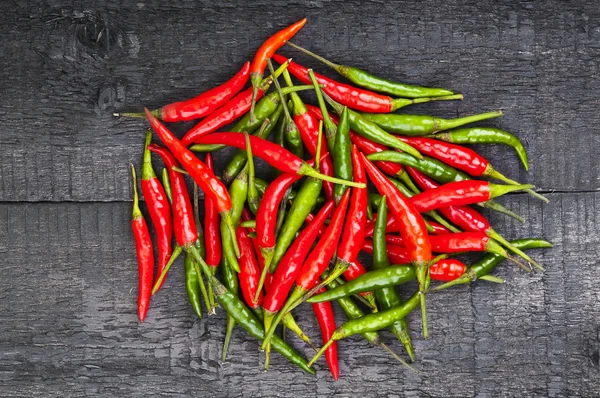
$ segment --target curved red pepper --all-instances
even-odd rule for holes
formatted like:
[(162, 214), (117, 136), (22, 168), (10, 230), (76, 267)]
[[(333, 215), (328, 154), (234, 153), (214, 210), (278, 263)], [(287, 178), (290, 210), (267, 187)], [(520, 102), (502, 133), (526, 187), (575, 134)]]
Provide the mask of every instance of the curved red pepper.
[[(307, 112), (303, 113), (297, 113), (295, 112), (294, 119), (304, 145), (312, 157), (315, 158), (316, 154), (319, 127), (316, 119)], [(320, 165), (322, 173), (326, 175), (333, 176), (333, 162), (326, 145), (321, 145), (321, 161)], [(323, 187), (327, 200), (333, 199), (333, 184), (329, 182), (324, 182)]]
[[(315, 72), (315, 76), (319, 84), (325, 85), (322, 90), (336, 101), (352, 109), (363, 112), (380, 113), (388, 113), (394, 110), (394, 106), (391, 97), (379, 94), (335, 81)], [(289, 72), (305, 84), (312, 84), (308, 75), (308, 69), (294, 62), (290, 62), (288, 68)], [(274, 54), (272, 59), (281, 64), (288, 60), (279, 54)]]
[[(311, 304), (321, 330), (323, 344), (327, 343), (336, 329), (335, 319), (333, 309), (331, 302), (324, 302), (320, 303)], [(335, 342), (329, 346), (325, 352), (325, 357), (334, 380), (338, 381), (340, 372), (337, 351), (337, 345)], [(326, 292), (324, 287), (317, 292), (319, 293)]]
[(275, 313), (281, 309), (285, 303), (289, 292), (301, 269), (303, 263), (317, 237), (318, 234), (325, 221), (335, 206), (334, 201), (328, 201), (317, 214), (313, 220), (303, 229), (287, 251), (280, 262), (273, 276), (271, 286), (268, 290), (262, 305), (267, 312)]
[(160, 156), (168, 170), (171, 184), (172, 196), (173, 227), (176, 241), (179, 246), (184, 247), (189, 243), (195, 243), (198, 238), (196, 224), (193, 215), (193, 211), (186, 183), (183, 174), (173, 170), (173, 167), (178, 167), (178, 164), (174, 156), (165, 148), (152, 143), (148, 148)]
[(319, 278), (327, 266), (337, 248), (341, 234), (345, 215), (348, 205), (351, 190), (346, 190), (332, 216), (330, 224), (307, 258), (296, 280), (297, 288), (307, 291), (313, 288), (317, 283)]
[[(355, 259), (360, 251), (362, 242), (365, 236), (365, 228), (367, 219), (368, 192), (366, 188), (353, 188), (348, 212), (337, 252), (337, 260), (348, 264)], [(352, 148), (352, 156), (353, 178), (355, 182), (361, 182), (366, 184), (367, 180), (364, 168), (360, 159), (357, 147), (354, 145)], [(344, 275), (347, 279), (352, 272), (348, 273), (344, 272)]]
[(474, 151), (463, 146), (445, 142), (430, 138), (420, 137), (415, 137), (395, 136), (400, 140), (412, 146), (423, 154), (437, 159), (453, 167), (468, 173), (472, 176), (482, 176), (488, 168), (489, 163), (485, 158)]
[[(430, 236), (432, 251), (439, 253), (451, 253), (475, 251), (485, 251), (490, 238), (483, 232), (472, 232), (464, 232)], [(386, 235), (386, 242), (398, 246), (404, 246), (404, 241), (400, 236), (390, 235)]]
[(257, 301), (254, 300), (258, 287), (260, 275), (259, 267), (251, 240), (248, 236), (244, 228), (237, 226), (236, 235), (241, 255), (239, 259), (240, 271), (238, 275), (240, 283), (240, 287), (244, 298), (249, 307), (254, 308), (259, 308), (263, 300), (263, 295), (260, 291)]
[(379, 192), (387, 197), (388, 206), (396, 219), (400, 226), (400, 232), (404, 240), (410, 258), (418, 262), (426, 262), (431, 260), (431, 246), (424, 221), (419, 212), (413, 205), (410, 200), (403, 195), (365, 156), (361, 154), (361, 160), (368, 174)]
[[(265, 259), (261, 254), (261, 250), (259, 246), (258, 238), (256, 236), (251, 239), (252, 243), (256, 257), (257, 258), (260, 271), (262, 271), (265, 265)], [(242, 215), (241, 217), (243, 221), (253, 220), (253, 215), (250, 210), (245, 206), (242, 211)], [(265, 290), (269, 289), (272, 277), (272, 274), (268, 274), (265, 280), (264, 285)], [(246, 230), (256, 235), (256, 229), (254, 228), (247, 227)]]
[(465, 180), (463, 181), (453, 182), (445, 184), (437, 188), (422, 192), (412, 197), (411, 201), (414, 207), (421, 213), (441, 208), (442, 207), (465, 205), (488, 201), (492, 196), (489, 182), (477, 180)]
[[(204, 215), (204, 231), (206, 263), (212, 267), (217, 267), (220, 263), (222, 255), (222, 249), (220, 231), (220, 217), (215, 205), (211, 197), (206, 195), (204, 199), (204, 206), (205, 210)], [(205, 161), (206, 165), (209, 169), (214, 171), (212, 156), (209, 152), (206, 156)]]
[[(386, 247), (389, 260), (392, 264), (408, 264), (412, 261), (411, 257), (407, 254), (406, 248), (402, 246), (390, 245)], [(363, 243), (362, 250), (367, 253), (372, 254), (373, 252), (373, 241), (369, 239), (365, 239)]]
[[(396, 221), (395, 217), (393, 215), (389, 215), (387, 220), (386, 231), (387, 233), (400, 232), (400, 227)], [(432, 221), (428, 221), (433, 230), (430, 234), (435, 235), (446, 234), (453, 233), (442, 225)], [(373, 215), (373, 220), (368, 220), (365, 227), (365, 236), (370, 237), (373, 235), (375, 222), (377, 215), (375, 212)]]
[(246, 62), (240, 70), (230, 79), (226, 82), (203, 93), (191, 99), (166, 105), (161, 108), (160, 113), (161, 119), (166, 122), (188, 121), (206, 116), (210, 114), (236, 94), (242, 89), (248, 80), (250, 68), (250, 62)]
[[(232, 206), (230, 196), (224, 184), (215, 176), (213, 172), (190, 151), (157, 119), (145, 108), (147, 117), (153, 129), (175, 157), (203, 191), (204, 193), (212, 198), (219, 213), (230, 213)], [(242, 133), (241, 138), (245, 139)]]

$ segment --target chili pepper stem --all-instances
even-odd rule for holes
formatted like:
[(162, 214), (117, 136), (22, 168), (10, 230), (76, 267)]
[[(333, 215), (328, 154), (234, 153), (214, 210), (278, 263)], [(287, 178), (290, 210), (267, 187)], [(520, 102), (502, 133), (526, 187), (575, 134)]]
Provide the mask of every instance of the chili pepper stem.
[(427, 282), (429, 274), (429, 266), (431, 262), (424, 263), (420, 262), (415, 262), (414, 265), (416, 270), (416, 274), (419, 285), (419, 290), (420, 304), (422, 323), (422, 332), (423, 338), (428, 338), (429, 335), (428, 330), (428, 324), (426, 308), (426, 300), (425, 293), (427, 289)]
[(173, 250), (170, 258), (168, 262), (163, 270), (157, 279), (152, 289), (152, 295), (157, 293), (173, 263), (179, 256), (182, 252), (183, 249), (178, 245), (176, 245)]
[(279, 310), (273, 321), (271, 326), (266, 333), (265, 338), (261, 347), (264, 350), (270, 342), (271, 338), (275, 332), (276, 328), (281, 321), (285, 315), (298, 305), (306, 291), (296, 286), (292, 292), (290, 296), (283, 307)]
[(256, 123), (256, 119), (254, 114), (256, 102), (258, 91), (259, 86), (260, 86), (263, 75), (262, 73), (258, 73), (255, 72), (251, 73), (251, 79), (252, 89), (253, 87), (252, 95), (250, 113), (250, 123)]
[(479, 278), (480, 280), (484, 280), (495, 283), (501, 283), (499, 284), (505, 283), (505, 280), (501, 278), (496, 277), (491, 275), (484, 275)]
[[(317, 347), (313, 344), (309, 337), (302, 331), (295, 321), (291, 313), (287, 313), (282, 320), (283, 325), (283, 330), (289, 329), (293, 332), (302, 340), (307, 344), (316, 352), (318, 351)], [(269, 345), (270, 348), (270, 342)]]
[(420, 193), (420, 191), (416, 186), (412, 180), (408, 175), (404, 169), (401, 169), (396, 175), (412, 192), (416, 194)]
[(522, 258), (530, 263), (542, 271), (546, 271), (542, 266), (532, 259), (526, 254), (524, 252), (513, 245), (494, 230), (490, 227), (486, 232), (489, 237), (497, 241), (502, 245), (512, 252), (518, 255)]
[(426, 214), (427, 215), (444, 227), (448, 229), (450, 231), (454, 233), (456, 233), (461, 232), (461, 231), (449, 222), (438, 213), (435, 211), (431, 211), (424, 214)]
[(325, 181), (357, 188), (365, 188), (367, 184), (354, 182), (352, 181), (344, 180), (322, 174), (317, 171), (311, 167), (307, 163), (303, 163), (303, 164), (297, 172), (299, 174), (304, 175)]
[[(397, 354), (390, 348), (388, 346), (381, 342), (380, 342), (375, 343), (375, 344), (391, 355), (391, 356), (403, 365), (416, 374), (419, 374), (420, 372), (405, 361)], [(412, 359), (414, 362), (414, 357)]]
[(377, 304), (376, 303), (376, 299), (373, 292), (364, 292), (366, 293), (356, 295), (360, 298), (360, 299), (366, 301), (366, 305), (371, 309), (373, 313), (378, 312)]
[(332, 338), (325, 343), (321, 348), (315, 355), (307, 364), (307, 366), (311, 367), (324, 353), (336, 340), (334, 340), (332, 335)]
[(318, 292), (322, 288), (330, 284), (329, 283), (337, 278), (345, 272), (348, 268), (350, 264), (346, 261), (338, 259), (333, 270), (331, 272), (325, 279), (321, 281), (314, 287), (304, 294), (301, 300), (303, 302)]
[(392, 106), (392, 111), (394, 111), (409, 105), (424, 103), (441, 100), (463, 100), (463, 94), (455, 94), (451, 95), (439, 97), (427, 97), (411, 99), (399, 98), (395, 98), (391, 100)]
[(523, 217), (501, 205), (501, 204), (497, 202), (492, 200), (488, 200), (488, 201), (481, 203), (477, 204), (483, 207), (488, 208), (497, 212), (508, 216), (522, 223), (526, 222), (525, 221)]
[(226, 332), (223, 344), (222, 351), (221, 359), (222, 361), (226, 361), (228, 349), (232, 335), (234, 327), (236, 322), (235, 321), (232, 317), (228, 315), (227, 317), (227, 321)]
[(345, 70), (342, 65), (336, 64), (310, 51), (293, 43), (289, 41), (285, 43), (300, 51), (314, 58), (328, 66), (332, 68), (337, 72), (343, 75), (344, 75), (344, 70)]
[[(493, 168), (489, 163), (483, 174), (488, 177), (497, 179), (511, 185), (518, 185), (520, 183), (507, 177)], [(545, 202), (545, 203), (549, 203), (549, 199), (531, 189), (525, 189), (524, 191), (541, 200)]]
[(257, 301), (261, 291), (262, 291), (272, 260), (273, 260), (274, 252), (273, 248), (265, 249), (261, 248), (261, 254), (264, 259), (264, 267), (261, 272), (258, 285), (256, 294), (253, 300)]
[[(140, 118), (146, 118), (146, 114), (142, 112), (136, 113), (138, 112), (123, 112), (121, 113), (113, 113), (114, 118), (115, 117), (121, 117)], [(162, 113), (161, 109), (156, 109), (149, 112), (155, 117), (160, 120), (162, 120)]]

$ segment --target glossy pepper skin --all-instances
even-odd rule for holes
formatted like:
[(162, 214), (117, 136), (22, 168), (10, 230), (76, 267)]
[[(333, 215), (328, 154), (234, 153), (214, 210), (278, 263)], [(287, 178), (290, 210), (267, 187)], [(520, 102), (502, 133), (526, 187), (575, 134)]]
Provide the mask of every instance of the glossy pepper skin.
[(339, 74), (355, 84), (370, 90), (398, 97), (409, 98), (438, 97), (452, 95), (454, 92), (441, 88), (433, 88), (410, 85), (405, 83), (391, 81), (374, 75), (368, 72), (352, 66), (336, 64), (308, 50), (289, 42), (288, 44), (297, 49), (317, 59), (333, 69)]
[[(248, 88), (232, 98), (196, 125), (185, 134), (181, 141), (186, 147), (195, 142), (197, 138), (215, 131), (224, 126), (230, 123), (239, 117), (247, 113), (251, 106), (253, 99), (253, 92), (252, 88)], [(272, 82), (272, 77), (268, 77), (261, 82), (256, 95), (256, 99), (260, 98), (269, 88)], [(285, 64), (276, 71), (278, 75), (286, 68)]]
[(260, 269), (251, 240), (248, 236), (244, 228), (238, 226), (237, 231), (237, 235), (238, 243), (240, 248), (241, 256), (239, 260), (240, 268), (240, 272), (238, 275), (243, 296), (248, 306), (252, 308), (259, 308), (262, 303), (263, 299), (262, 291), (260, 291), (257, 299), (255, 299), (258, 289), (258, 285), (260, 274)]
[[(362, 187), (362, 185), (349, 181), (341, 180), (319, 173), (303, 160), (285, 149), (274, 143), (255, 136), (250, 136), (249, 139), (253, 154), (268, 163), (273, 167), (283, 172), (290, 173), (295, 173), (314, 177), (326, 181), (348, 185)], [(220, 133), (214, 133), (200, 138), (197, 142), (203, 144), (223, 144), (246, 150), (246, 140), (243, 134), (231, 132), (222, 132)]]
[(158, 118), (166, 122), (171, 122), (188, 121), (204, 117), (209, 115), (239, 92), (240, 92), (248, 80), (250, 68), (250, 62), (246, 62), (238, 72), (233, 77), (223, 84), (206, 91), (191, 99), (166, 105), (159, 109), (151, 112)]
[(192, 308), (198, 317), (202, 318), (201, 294), (199, 278), (202, 278), (196, 272), (191, 255), (187, 254), (184, 259), (185, 277), (185, 281), (186, 289), (188, 296), (188, 300)]
[(457, 144), (504, 144), (510, 146), (515, 150), (525, 169), (529, 170), (528, 158), (527, 153), (522, 143), (517, 137), (510, 133), (496, 128), (480, 127), (471, 127), (458, 129), (434, 135), (435, 139)]
[[(217, 210), (228, 226), (229, 232), (231, 236), (235, 236), (235, 229), (231, 217), (232, 202), (226, 187), (202, 161), (201, 161), (189, 150), (157, 119), (145, 108), (147, 117), (153, 129), (174, 156), (180, 163), (202, 190), (206, 196), (210, 196)], [(239, 249), (236, 242), (233, 247), (239, 256)]]
[(172, 240), (173, 226), (169, 202), (166, 194), (162, 186), (153, 169), (151, 161), (151, 153), (148, 148), (152, 138), (152, 131), (149, 129), (146, 133), (146, 137), (141, 177), (141, 186), (143, 195), (148, 207), (148, 211), (154, 227), (158, 252), (157, 262), (158, 268), (157, 273), (160, 275), (169, 261), (172, 251)]
[(132, 230), (135, 241), (138, 264), (138, 318), (140, 322), (144, 322), (149, 308), (152, 286), (154, 267), (154, 262), (152, 242), (147, 225), (138, 205), (137, 182), (134, 166), (132, 165), (132, 170), (134, 193), (132, 220)]
[[(333, 155), (334, 159), (334, 175), (339, 178), (346, 180), (352, 179), (353, 175), (352, 144), (350, 137), (350, 129), (348, 117), (348, 108), (344, 106), (340, 119), (335, 138)], [(335, 198), (338, 203), (347, 187), (339, 184), (334, 187)]]
[(286, 252), (279, 264), (273, 276), (271, 287), (267, 292), (263, 304), (264, 310), (273, 314), (279, 311), (284, 305), (290, 290), (299, 273), (304, 262), (313, 244), (316, 240), (320, 230), (328, 216), (330, 215), (335, 206), (334, 201), (328, 201), (320, 210), (315, 217), (300, 233)]
[[(274, 53), (299, 31), (307, 22), (307, 18), (303, 18), (303, 19), (277, 32), (266, 40), (258, 49), (253, 60), (250, 71), (250, 76), (253, 90), (252, 93), (252, 103), (253, 105), (257, 97), (257, 91), (261, 81), (268, 59), (272, 57)], [(252, 106), (250, 110), (252, 116), (254, 113), (254, 106)]]
[(431, 279), (446, 282), (454, 280), (458, 278), (463, 275), (466, 269), (466, 265), (462, 261), (455, 259), (450, 258), (446, 259), (443, 259), (437, 262), (430, 267), (430, 271)]
[[(389, 267), (389, 262), (387, 254), (385, 234), (387, 214), (386, 197), (385, 194), (382, 198), (378, 208), (378, 218), (375, 224), (375, 231), (373, 237), (373, 269), (377, 270)], [(390, 287), (383, 287), (374, 290), (376, 299), (378, 304), (378, 308), (385, 310), (400, 305), (401, 301), (399, 296), (395, 289)], [(411, 359), (414, 360), (414, 350), (407, 320), (403, 319), (396, 322), (390, 326), (390, 330), (404, 345)]]
[(465, 124), (502, 116), (502, 111), (495, 111), (453, 119), (444, 119), (431, 116), (402, 114), (385, 114), (365, 113), (361, 114), (362, 117), (376, 124), (386, 131), (390, 133), (412, 136), (421, 136), (431, 134), (440, 131), (452, 129)]
[(532, 185), (500, 185), (478, 180), (465, 180), (445, 184), (437, 188), (422, 192), (411, 198), (412, 205), (421, 213), (436, 209), (442, 207), (468, 205), (487, 201), (495, 197), (500, 196), (509, 192), (532, 188)]
[[(332, 305), (328, 302), (324, 302), (320, 303), (311, 304), (322, 333), (323, 344), (325, 344), (331, 337), (336, 328), (335, 318)], [(334, 380), (337, 381), (340, 373), (337, 352), (337, 344), (331, 344), (325, 352), (325, 357)], [(320, 290), (325, 292), (325, 287)]]
[[(351, 279), (353, 271), (348, 272), (351, 262), (355, 261), (360, 249), (361, 244), (365, 236), (365, 228), (367, 220), (366, 210), (368, 203), (368, 192), (366, 188), (356, 188), (352, 190), (349, 208), (339, 246), (337, 252), (337, 263), (341, 263), (348, 269), (344, 272), (344, 276)], [(351, 150), (351, 156), (354, 181), (366, 184), (367, 180), (364, 167), (360, 159), (359, 153), (357, 148), (354, 145)]]
[[(217, 209), (211, 197), (207, 195), (204, 199), (204, 232), (206, 256), (206, 263), (211, 267), (217, 267), (221, 261), (222, 249), (220, 231), (220, 217)], [(214, 171), (212, 155), (207, 154), (205, 160), (207, 168)]]

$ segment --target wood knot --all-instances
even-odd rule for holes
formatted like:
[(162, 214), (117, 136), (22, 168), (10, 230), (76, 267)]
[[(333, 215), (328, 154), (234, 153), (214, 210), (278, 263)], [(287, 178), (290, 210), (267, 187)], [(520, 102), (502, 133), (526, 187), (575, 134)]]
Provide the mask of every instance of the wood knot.
[(84, 46), (89, 53), (96, 54), (103, 56), (107, 55), (110, 51), (116, 47), (122, 35), (122, 31), (114, 24), (109, 23), (108, 16), (102, 16), (85, 12), (81, 18), (77, 18), (77, 22), (75, 28), (75, 34), (76, 40)]

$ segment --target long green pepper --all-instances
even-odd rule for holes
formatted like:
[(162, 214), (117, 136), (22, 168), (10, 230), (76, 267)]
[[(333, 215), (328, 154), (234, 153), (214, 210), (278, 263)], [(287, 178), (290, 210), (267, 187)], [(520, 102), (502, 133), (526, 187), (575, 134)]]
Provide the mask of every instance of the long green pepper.
[[(337, 132), (335, 136), (334, 149), (332, 153), (333, 160), (334, 176), (346, 180), (352, 180), (353, 174), (353, 170), (351, 153), (352, 149), (352, 143), (350, 139), (350, 126), (349, 121), (348, 108), (344, 107), (340, 116), (340, 119), (337, 128)], [(334, 184), (334, 197), (337, 204), (348, 187), (340, 184)]]
[[(236, 273), (228, 263), (226, 258), (222, 258), (221, 264), (223, 279), (230, 295), (239, 296), (239, 281)], [(234, 317), (225, 309), (227, 313), (227, 319), (226, 332), (222, 349), (222, 360), (225, 361), (227, 356), (228, 349), (236, 322)], [(211, 282), (210, 286), (213, 286), (213, 292), (217, 297), (218, 301), (218, 294), (214, 290), (214, 286)]]
[[(237, 228), (241, 215), (242, 211), (247, 200), (248, 186), (248, 168), (246, 163), (246, 165), (233, 181), (229, 188), (229, 194), (232, 202), (231, 217), (234, 227)], [(223, 218), (221, 219), (220, 229), (222, 240), (222, 251), (224, 256), (229, 264), (238, 274), (240, 271), (238, 260), (234, 250), (232, 239), (236, 239), (230, 235), (228, 226)]]
[[(373, 269), (376, 270), (388, 268), (389, 264), (387, 253), (386, 237), (387, 215), (386, 196), (382, 196), (378, 209), (373, 236)], [(400, 298), (394, 287), (383, 287), (374, 290), (375, 296), (378, 304), (378, 308), (385, 310), (401, 305)], [(403, 319), (393, 323), (390, 327), (390, 331), (395, 334), (405, 347), (410, 358), (414, 361), (414, 349), (411, 338), (407, 320)]]

